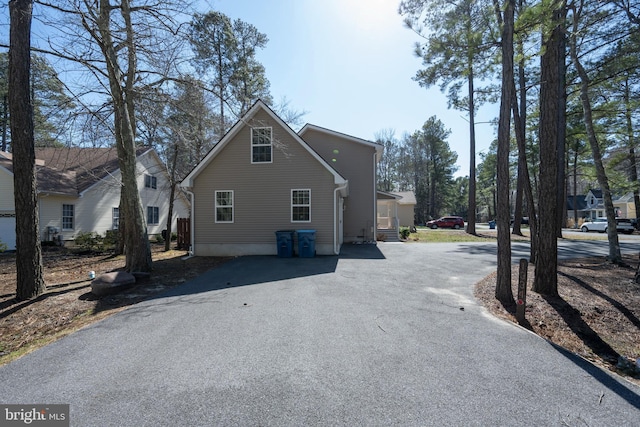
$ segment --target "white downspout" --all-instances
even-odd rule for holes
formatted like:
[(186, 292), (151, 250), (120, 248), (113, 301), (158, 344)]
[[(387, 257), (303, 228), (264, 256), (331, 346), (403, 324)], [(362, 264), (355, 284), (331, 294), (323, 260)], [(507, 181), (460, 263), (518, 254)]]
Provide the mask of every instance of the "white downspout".
[(372, 240), (375, 244), (376, 240), (377, 228), (377, 219), (378, 221), (377, 214), (377, 151), (374, 149), (373, 158), (374, 183), (373, 188), (373, 214), (371, 236), (372, 234)]
[(195, 211), (195, 198), (194, 193), (190, 189), (193, 187), (188, 187), (190, 188), (184, 190), (190, 195), (191, 203), (190, 228), (190, 246), (188, 251), (190, 256), (194, 256), (195, 238), (195, 231), (194, 233), (195, 225), (194, 215)]
[(336, 218), (340, 215), (338, 212), (338, 206), (339, 208), (338, 199), (338, 191), (345, 190), (348, 186), (348, 180), (343, 186), (337, 187), (334, 190), (334, 233), (333, 237), (334, 241), (334, 254), (338, 256), (340, 251), (339, 244), (339, 239), (337, 235), (338, 229), (338, 218)]

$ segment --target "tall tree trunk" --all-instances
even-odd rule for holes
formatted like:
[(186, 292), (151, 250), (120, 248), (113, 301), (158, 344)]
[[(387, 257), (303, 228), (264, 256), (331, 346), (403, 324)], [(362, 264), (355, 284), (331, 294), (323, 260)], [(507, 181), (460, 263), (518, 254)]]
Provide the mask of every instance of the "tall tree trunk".
[(574, 152), (573, 165), (573, 201), (574, 223), (574, 228), (579, 228), (579, 221), (577, 199), (577, 170), (578, 156), (579, 154), (578, 149), (580, 143), (576, 142), (576, 148)]
[[(523, 202), (526, 185), (531, 193), (531, 185), (528, 173), (528, 167), (526, 155), (526, 97), (525, 54), (522, 38), (519, 38), (517, 43), (518, 55), (520, 59), (518, 63), (518, 80), (520, 104), (519, 109), (515, 86), (513, 90), (514, 96), (512, 105), (514, 124), (518, 149), (518, 172), (514, 221), (512, 232), (513, 234), (522, 236), (521, 226), (523, 214)], [(534, 248), (534, 236), (530, 225), (531, 243), (531, 248)], [(518, 5), (519, 11), (522, 11), (523, 5), (523, 0), (519, 0)], [(528, 206), (531, 206), (529, 199), (527, 199)], [(531, 222), (532, 215), (529, 216)], [(531, 258), (530, 262), (535, 262)]]
[(126, 256), (125, 267), (127, 271), (139, 271), (146, 272), (151, 270), (152, 263), (150, 245), (146, 227), (146, 223), (137, 184), (135, 135), (135, 125), (133, 101), (133, 86), (136, 68), (136, 58), (131, 21), (131, 13), (128, 0), (121, 1), (120, 11), (127, 27), (126, 38), (124, 45), (127, 49), (127, 72), (123, 73), (120, 67), (118, 52), (111, 35), (110, 23), (112, 7), (109, 0), (100, 0), (99, 7), (99, 15), (97, 19), (99, 35), (94, 32), (92, 34), (100, 46), (105, 57), (109, 79), (109, 83), (114, 110), (114, 124), (119, 164), (122, 180), (121, 212), (124, 216), (126, 230), (124, 243)]
[(37, 198), (33, 112), (33, 106), (30, 94), (30, 35), (33, 4), (32, 0), (11, 0), (9, 4), (10, 14), (9, 87), (9, 98), (8, 102), (11, 116), (11, 128), (13, 159), (14, 193), (16, 220), (16, 268), (17, 272), (16, 299), (21, 300), (33, 298), (45, 292), (46, 288), (43, 276), (41, 245), (39, 235), (39, 223)]
[(640, 220), (640, 191), (638, 179), (638, 175), (637, 158), (635, 152), (635, 141), (633, 123), (632, 119), (633, 111), (630, 104), (631, 100), (630, 87), (628, 77), (625, 81), (625, 91), (624, 96), (625, 110), (626, 130), (628, 139), (629, 155), (628, 157), (630, 165), (630, 180), (633, 184), (633, 189), (634, 205), (636, 214), (635, 218)]
[(558, 167), (557, 154), (560, 107), (558, 86), (560, 80), (558, 63), (561, 59), (561, 41), (563, 30), (564, 0), (554, 2), (552, 15), (543, 32), (542, 48), (544, 52), (541, 58), (540, 119), (540, 194), (548, 196), (539, 198), (539, 210), (538, 233), (539, 237), (535, 268), (534, 291), (546, 295), (557, 295), (557, 217)]
[(502, 48), (502, 89), (498, 130), (497, 169), (497, 234), (498, 242), (497, 265), (497, 278), (495, 296), (503, 305), (513, 305), (515, 301), (513, 296), (511, 280), (511, 247), (509, 227), (510, 209), (509, 199), (510, 193), (509, 160), (511, 120), (511, 107), (514, 96), (513, 91), (514, 87), (513, 42), (515, 0), (507, 0), (505, 3), (501, 42)]
[[(535, 264), (538, 244), (538, 232), (537, 216), (526, 155), (526, 149), (525, 120), (522, 116), (521, 109), (526, 107), (526, 99), (522, 100), (526, 95), (526, 89), (524, 89), (524, 77), (521, 75), (520, 91), (521, 95), (520, 110), (518, 106), (515, 87), (512, 89), (513, 95), (512, 104), (512, 108), (516, 138), (518, 149), (518, 181), (522, 180), (522, 187), (523, 195), (526, 199), (528, 208), (530, 235), (530, 262)], [(519, 221), (517, 217), (515, 221)]]
[(8, 123), (8, 95), (3, 95), (2, 106), (2, 135), (1, 150), (7, 152), (7, 132), (9, 124)]
[(177, 141), (173, 147), (174, 149), (172, 154), (171, 165), (169, 170), (170, 184), (169, 208), (167, 221), (166, 228), (165, 251), (169, 251), (170, 249), (172, 229), (172, 220), (174, 204), (175, 193), (176, 187), (176, 172), (177, 162), (179, 151), (179, 147)]
[(589, 89), (590, 79), (579, 58), (577, 51), (576, 33), (581, 15), (579, 11), (583, 2), (580, 2), (580, 7), (574, 11), (573, 18), (573, 32), (570, 43), (571, 45), (570, 50), (572, 60), (580, 80), (580, 97), (583, 109), (583, 117), (587, 136), (592, 152), (596, 173), (597, 179), (602, 191), (607, 219), (607, 231), (609, 246), (609, 260), (614, 263), (620, 263), (622, 260), (617, 230), (617, 225), (610, 187), (604, 166), (602, 156), (593, 121), (593, 116), (589, 93)]
[(467, 233), (475, 235), (476, 231), (476, 160), (475, 122), (474, 79), (472, 57), (468, 67), (469, 74), (468, 79), (468, 85), (469, 99), (468, 103), (469, 113), (470, 150), (470, 157), (469, 161), (470, 165), (469, 176), (469, 188), (467, 224)]
[[(557, 150), (556, 159), (558, 164), (557, 183), (557, 208), (556, 231), (557, 238), (562, 238), (562, 228), (566, 223), (566, 195), (565, 190), (566, 186), (565, 179), (566, 172), (565, 168), (566, 156), (566, 67), (566, 37), (563, 31), (559, 36), (558, 44), (558, 80), (557, 84), (558, 98), (558, 117), (557, 122), (558, 127)], [(562, 19), (566, 20), (566, 12), (563, 12)]]
[[(516, 193), (515, 198), (515, 203), (513, 220), (512, 233), (514, 235), (522, 236), (521, 226), (523, 214), (523, 204), (524, 180), (524, 170), (527, 166), (520, 161), (520, 156), (518, 156), (517, 173)], [(514, 114), (514, 122), (516, 120)]]

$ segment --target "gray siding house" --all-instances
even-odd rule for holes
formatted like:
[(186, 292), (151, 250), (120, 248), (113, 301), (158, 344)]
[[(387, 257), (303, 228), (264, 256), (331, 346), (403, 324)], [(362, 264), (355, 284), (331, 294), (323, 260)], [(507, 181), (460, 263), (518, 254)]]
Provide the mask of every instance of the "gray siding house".
[[(315, 250), (318, 255), (337, 255), (344, 240), (346, 218), (352, 195), (352, 185), (347, 172), (343, 175), (334, 165), (333, 158), (324, 158), (323, 152), (333, 152), (335, 144), (328, 144), (332, 149), (324, 149), (324, 141), (330, 139), (319, 132), (313, 136), (313, 145), (307, 141), (307, 136), (298, 135), (262, 101), (258, 101), (210, 151), (182, 182), (181, 186), (190, 194), (192, 205), (191, 228), (191, 250), (195, 256), (276, 255), (277, 251), (275, 232), (281, 230), (316, 230)], [(366, 219), (360, 227), (373, 226), (375, 217), (375, 168), (366, 178), (371, 181)], [(341, 146), (337, 148), (347, 155), (349, 151)], [(373, 166), (373, 154), (366, 159)]]
[(300, 130), (299, 135), (323, 158), (337, 171), (349, 181), (349, 197), (344, 200), (343, 213), (344, 218), (343, 237), (345, 242), (351, 242), (376, 241), (376, 222), (376, 177), (377, 163), (382, 154), (382, 145), (344, 134), (314, 125), (307, 124)]

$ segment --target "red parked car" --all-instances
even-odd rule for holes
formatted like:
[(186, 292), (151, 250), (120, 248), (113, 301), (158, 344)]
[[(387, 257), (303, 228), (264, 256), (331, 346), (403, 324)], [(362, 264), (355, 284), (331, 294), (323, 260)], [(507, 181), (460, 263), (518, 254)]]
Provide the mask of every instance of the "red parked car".
[(463, 218), (455, 216), (445, 216), (447, 217), (442, 217), (438, 219), (427, 222), (426, 226), (432, 229), (436, 229), (440, 227), (444, 228), (448, 228), (459, 229), (464, 228), (464, 222)]

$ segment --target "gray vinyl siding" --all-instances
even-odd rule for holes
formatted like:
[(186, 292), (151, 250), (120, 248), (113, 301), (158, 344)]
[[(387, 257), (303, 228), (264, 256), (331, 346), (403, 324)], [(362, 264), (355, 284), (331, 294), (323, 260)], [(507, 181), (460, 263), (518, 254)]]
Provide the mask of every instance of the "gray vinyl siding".
[(302, 135), (304, 140), (340, 174), (349, 181), (349, 196), (345, 199), (344, 224), (344, 242), (360, 241), (364, 238), (368, 240), (375, 240), (376, 215), (375, 166), (375, 148), (370, 146), (315, 130), (310, 128)]
[[(230, 244), (239, 245), (265, 244), (272, 245), (275, 254), (275, 230), (316, 229), (316, 245), (333, 245), (334, 191), (335, 187), (333, 175), (293, 138), (289, 132), (278, 125), (265, 112), (259, 111), (248, 124), (258, 127), (272, 126), (274, 144), (271, 163), (251, 164), (251, 135), (249, 126), (245, 126), (221, 150), (195, 179), (193, 189), (195, 197), (194, 208), (194, 245)], [(311, 189), (311, 222), (291, 223), (291, 189)], [(215, 190), (234, 190), (234, 223), (215, 223)]]

